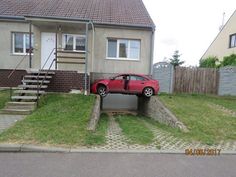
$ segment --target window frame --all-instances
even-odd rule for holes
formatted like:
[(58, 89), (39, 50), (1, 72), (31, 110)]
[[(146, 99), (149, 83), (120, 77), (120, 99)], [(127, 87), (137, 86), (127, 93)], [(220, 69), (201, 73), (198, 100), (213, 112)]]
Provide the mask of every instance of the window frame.
[[(30, 53), (25, 51), (28, 49), (26, 47), (26, 35), (30, 35), (30, 33), (28, 32), (11, 32), (12, 40), (12, 54), (15, 55), (26, 55)], [(15, 52), (15, 34), (16, 34), (18, 33), (23, 34), (23, 52)], [(31, 36), (32, 34), (31, 38), (32, 42), (31, 40), (31, 48), (34, 44), (33, 45), (34, 41), (34, 35), (32, 32)], [(33, 51), (31, 53), (33, 56)]]
[[(236, 33), (232, 34), (229, 36), (229, 48), (235, 48), (236, 46)], [(231, 46), (232, 42), (232, 38), (234, 37), (234, 44), (232, 45)]]
[[(115, 60), (130, 61), (140, 61), (141, 55), (141, 39), (134, 39), (118, 38), (107, 38), (106, 43), (106, 59), (111, 60)], [(130, 45), (131, 41), (139, 41), (139, 46), (140, 44), (138, 58), (130, 58)], [(127, 40), (128, 42), (128, 50), (127, 55), (129, 55), (125, 58), (126, 57), (119, 57), (120, 41), (122, 41), (123, 40)], [(108, 47), (109, 41), (110, 40), (115, 40), (117, 41), (116, 52), (116, 57), (109, 57), (108, 54), (109, 45)]]
[[(85, 52), (86, 48), (86, 35), (77, 34), (63, 33), (62, 36), (62, 49), (65, 51), (82, 52)], [(83, 37), (85, 40), (85, 50), (76, 50), (76, 37)], [(65, 39), (65, 35), (68, 35), (73, 36), (73, 50), (66, 50), (65, 47), (66, 43)]]

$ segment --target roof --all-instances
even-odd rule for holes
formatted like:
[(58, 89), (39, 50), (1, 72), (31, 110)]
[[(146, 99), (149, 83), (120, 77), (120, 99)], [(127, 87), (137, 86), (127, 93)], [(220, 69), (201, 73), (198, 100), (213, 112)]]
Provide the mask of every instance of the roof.
[(142, 1), (143, 0), (0, 0), (0, 16), (16, 16), (20, 17), (25, 16), (48, 17), (53, 17), (70, 18), (84, 20), (91, 20), (95, 23), (104, 24), (127, 25), (133, 26), (148, 27), (154, 27), (154, 24), (151, 18)]

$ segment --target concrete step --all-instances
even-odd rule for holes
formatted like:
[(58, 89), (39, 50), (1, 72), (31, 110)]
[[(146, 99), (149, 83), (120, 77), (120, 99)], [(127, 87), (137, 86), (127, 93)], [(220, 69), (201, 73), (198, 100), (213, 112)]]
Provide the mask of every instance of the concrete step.
[(16, 100), (20, 100), (18, 99), (23, 100), (36, 100), (37, 98), (37, 96), (12, 96), (11, 99)]
[[(33, 88), (37, 89), (39, 87), (36, 85), (20, 85), (17, 87), (22, 88)], [(47, 85), (41, 85), (41, 88), (44, 89), (48, 87)]]
[(17, 115), (28, 115), (32, 113), (32, 110), (22, 109), (2, 109), (0, 112), (0, 114), (4, 114)]
[(5, 106), (4, 110), (5, 109), (16, 109), (21, 110), (19, 109), (24, 110), (34, 110), (35, 108), (35, 106), (31, 106), (19, 105), (20, 106), (14, 105), (8, 105), (10, 106)]
[(6, 106), (25, 106), (36, 107), (36, 102), (7, 102)]
[(37, 93), (41, 94), (45, 94), (46, 92), (42, 90), (36, 91), (38, 90), (25, 90), (21, 89), (23, 90), (18, 90), (14, 91), (14, 93), (21, 94), (37, 94)]
[(47, 84), (51, 82), (47, 80), (22, 80), (23, 83), (41, 83), (39, 84), (43, 83)]
[(50, 79), (52, 78), (52, 76), (48, 76), (38, 75), (40, 76), (36, 75), (25, 75), (24, 78), (28, 78), (33, 79), (31, 78), (35, 79), (39, 79), (37, 78), (41, 79), (45, 79), (43, 78)]
[(44, 71), (29, 71), (26, 73), (33, 74), (40, 74), (41, 75), (43, 74), (46, 75), (44, 74), (53, 75), (55, 74), (55, 72), (49, 71), (50, 72)]

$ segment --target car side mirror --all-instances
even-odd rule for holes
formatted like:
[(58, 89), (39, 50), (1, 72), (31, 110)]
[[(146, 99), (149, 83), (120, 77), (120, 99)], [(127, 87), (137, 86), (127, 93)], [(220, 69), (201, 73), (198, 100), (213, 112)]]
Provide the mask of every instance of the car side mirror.
[(111, 77), (110, 80), (115, 80), (115, 78), (113, 77)]

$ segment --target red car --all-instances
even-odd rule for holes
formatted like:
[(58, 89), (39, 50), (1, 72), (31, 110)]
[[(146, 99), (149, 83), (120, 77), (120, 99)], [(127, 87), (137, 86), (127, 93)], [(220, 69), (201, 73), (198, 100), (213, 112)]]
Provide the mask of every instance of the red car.
[(143, 95), (147, 97), (151, 97), (153, 95), (157, 94), (159, 90), (159, 82), (148, 77), (148, 76), (137, 74), (121, 74), (116, 76), (109, 79), (105, 79), (99, 80), (94, 82), (91, 88), (92, 93), (98, 93), (100, 96), (104, 97), (109, 93), (115, 93), (130, 94)]

